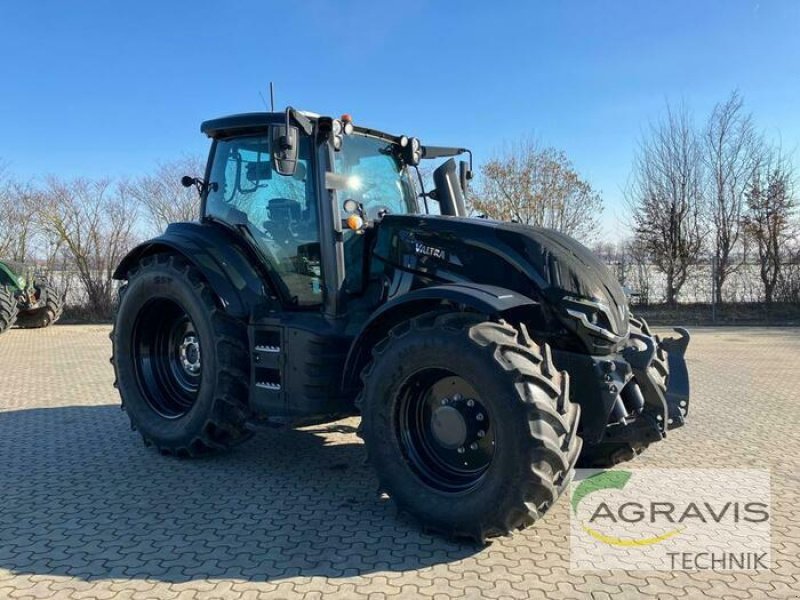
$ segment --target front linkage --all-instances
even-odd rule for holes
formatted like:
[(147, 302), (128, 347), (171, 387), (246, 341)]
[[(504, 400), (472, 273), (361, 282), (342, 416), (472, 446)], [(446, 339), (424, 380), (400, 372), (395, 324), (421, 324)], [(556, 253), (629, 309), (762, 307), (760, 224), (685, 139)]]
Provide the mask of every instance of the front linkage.
[(586, 467), (605, 467), (627, 460), (638, 454), (651, 444), (665, 438), (668, 430), (682, 426), (688, 413), (690, 390), (685, 354), (690, 338), (689, 334), (684, 328), (674, 328), (680, 337), (662, 339), (652, 334), (644, 319), (632, 319), (630, 337), (627, 344), (619, 352), (604, 356), (592, 356), (560, 351), (553, 352), (558, 367), (569, 370), (573, 378), (573, 390), (579, 390), (580, 396), (572, 399), (581, 404), (583, 413), (581, 434), (585, 445), (580, 464)]

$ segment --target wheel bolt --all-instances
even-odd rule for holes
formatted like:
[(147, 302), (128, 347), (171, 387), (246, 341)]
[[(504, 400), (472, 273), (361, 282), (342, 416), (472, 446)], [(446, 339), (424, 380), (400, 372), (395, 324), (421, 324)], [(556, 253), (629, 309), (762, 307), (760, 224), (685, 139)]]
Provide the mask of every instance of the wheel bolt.
[(478, 413), (476, 416), (476, 420), (479, 421), (479, 422), (484, 420), (484, 416), (482, 413)]
[(462, 396), (458, 393), (456, 393), (453, 397), (453, 401), (460, 401), (462, 398)]
[(441, 405), (446, 405), (448, 403), (448, 399), (446, 398), (445, 398), (441, 400)]
[(478, 445), (476, 442), (472, 442), (474, 443), (470, 444), (470, 450), (474, 451), (478, 449)]
[(479, 438), (483, 438), (485, 435), (485, 431), (483, 430), (479, 430), (477, 433), (477, 437)]
[(463, 447), (459, 447), (457, 450), (457, 451), (459, 454), (463, 454), (465, 452), (465, 448)]
[(475, 403), (474, 404), (474, 400), (470, 399), (466, 403), (468, 407), (473, 407)]

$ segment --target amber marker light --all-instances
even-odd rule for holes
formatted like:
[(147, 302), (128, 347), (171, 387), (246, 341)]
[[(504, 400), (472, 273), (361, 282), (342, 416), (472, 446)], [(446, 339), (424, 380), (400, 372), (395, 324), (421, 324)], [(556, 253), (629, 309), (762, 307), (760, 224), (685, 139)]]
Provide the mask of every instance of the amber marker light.
[(356, 215), (350, 215), (346, 221), (349, 228), (354, 231), (359, 231), (363, 226), (363, 220), (360, 216)]

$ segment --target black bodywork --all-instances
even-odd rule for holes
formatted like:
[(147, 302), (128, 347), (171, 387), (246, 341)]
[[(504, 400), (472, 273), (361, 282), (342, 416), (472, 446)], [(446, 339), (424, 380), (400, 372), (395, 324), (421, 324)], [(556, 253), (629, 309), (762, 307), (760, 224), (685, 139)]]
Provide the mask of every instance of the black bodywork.
[[(315, 166), (319, 183), (320, 262), (325, 278), (321, 306), (309, 308), (294, 307), (284, 293), (269, 264), (254, 245), (234, 227), (204, 216), (199, 223), (175, 223), (161, 236), (137, 247), (119, 266), (114, 276), (122, 280), (141, 257), (163, 251), (180, 253), (197, 266), (216, 293), (218, 303), (228, 314), (247, 323), (250, 348), (250, 403), (253, 419), (272, 424), (293, 425), (330, 420), (355, 413), (353, 401), (360, 385), (359, 376), (374, 346), (395, 324), (444, 305), (469, 310), (525, 325), (534, 340), (551, 345), (556, 366), (571, 374), (571, 399), (582, 406), (581, 430), (584, 441), (652, 442), (662, 438), (669, 428), (681, 425), (688, 409), (689, 387), (684, 358), (688, 335), (681, 329), (678, 339), (660, 341), (631, 329), (627, 298), (611, 273), (581, 244), (552, 230), (455, 215), (385, 215), (349, 242), (360, 245), (361, 262), (345, 271), (342, 225), (334, 211), (341, 203), (335, 191), (325, 187), (324, 172), (331, 169), (333, 155), (326, 120), (310, 119), (316, 145)], [(215, 140), (264, 129), (283, 120), (283, 113), (256, 113), (205, 122), (201, 130)], [(659, 342), (668, 353), (670, 372), (666, 394), (648, 372)], [(361, 128), (359, 132), (383, 136), (393, 143), (401, 138)]]

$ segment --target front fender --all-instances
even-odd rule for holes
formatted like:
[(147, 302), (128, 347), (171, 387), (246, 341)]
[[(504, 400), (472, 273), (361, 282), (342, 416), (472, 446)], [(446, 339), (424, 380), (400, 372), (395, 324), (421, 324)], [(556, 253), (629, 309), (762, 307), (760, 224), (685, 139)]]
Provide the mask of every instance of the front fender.
[(461, 306), (486, 315), (501, 316), (515, 309), (526, 307), (533, 308), (539, 307), (539, 303), (512, 290), (495, 286), (470, 283), (453, 283), (422, 288), (401, 295), (384, 304), (370, 316), (354, 339), (349, 350), (345, 365), (342, 383), (343, 390), (352, 391), (358, 384), (359, 374), (368, 361), (373, 346), (389, 333), (390, 329), (401, 322), (432, 310), (444, 304)]
[(262, 277), (253, 266), (253, 261), (235, 238), (220, 227), (212, 224), (188, 223), (177, 223), (169, 226), (164, 234), (141, 244), (128, 253), (114, 272), (113, 277), (119, 280), (127, 280), (130, 270), (144, 257), (163, 252), (173, 252), (181, 255), (200, 271), (213, 289), (225, 311), (238, 318), (247, 319), (256, 304), (263, 304), (272, 295), (266, 293), (267, 287)]

